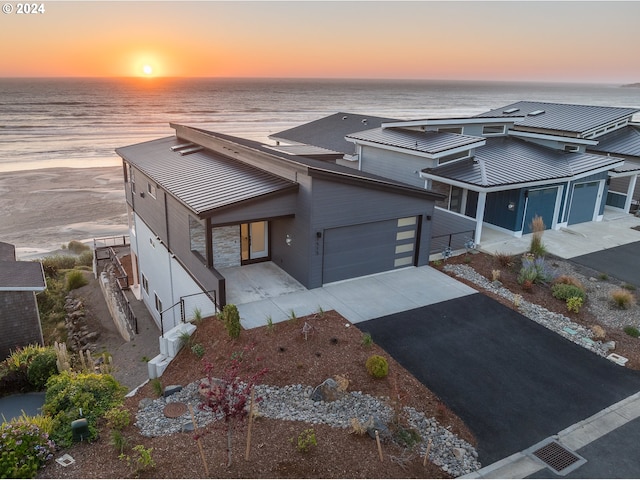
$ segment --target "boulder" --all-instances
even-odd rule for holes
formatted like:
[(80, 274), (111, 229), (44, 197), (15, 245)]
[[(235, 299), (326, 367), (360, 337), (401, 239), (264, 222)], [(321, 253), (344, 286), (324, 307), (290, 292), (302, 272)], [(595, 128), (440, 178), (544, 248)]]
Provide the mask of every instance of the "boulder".
[(367, 428), (367, 432), (371, 438), (375, 439), (375, 432), (378, 431), (378, 434), (381, 440), (389, 439), (392, 438), (391, 432), (388, 426), (378, 417), (373, 417), (371, 424)]
[(180, 385), (170, 385), (166, 387), (165, 386), (163, 396), (167, 397), (182, 390), (182, 386)]
[(332, 402), (341, 398), (344, 396), (344, 390), (341, 389), (336, 380), (332, 378), (328, 378), (321, 384), (316, 387), (311, 394), (310, 398), (315, 402), (316, 401)]

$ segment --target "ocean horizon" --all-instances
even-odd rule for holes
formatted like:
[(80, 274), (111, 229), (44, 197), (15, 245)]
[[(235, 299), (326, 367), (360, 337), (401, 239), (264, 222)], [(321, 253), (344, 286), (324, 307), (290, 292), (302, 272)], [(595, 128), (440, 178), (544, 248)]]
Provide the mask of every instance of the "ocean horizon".
[(640, 108), (640, 93), (637, 88), (627, 88), (622, 84), (556, 83), (497, 81), (390, 79), (160, 77), (153, 78), (123, 77), (113, 78), (91, 77), (12, 78), (0, 78), (0, 172), (60, 167), (79, 168), (120, 165), (121, 160), (115, 153), (116, 148), (174, 134), (168, 123), (180, 123), (269, 143), (269, 135), (337, 112), (348, 112), (404, 119), (471, 116), (521, 100)]

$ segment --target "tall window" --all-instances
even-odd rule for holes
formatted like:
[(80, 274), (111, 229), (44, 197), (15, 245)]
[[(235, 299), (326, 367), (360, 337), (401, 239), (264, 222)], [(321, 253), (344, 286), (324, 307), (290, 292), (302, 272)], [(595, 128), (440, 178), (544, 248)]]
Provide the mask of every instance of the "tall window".
[(460, 213), (462, 209), (462, 205), (463, 189), (459, 187), (453, 186), (451, 188), (449, 207), (449, 210), (455, 212)]
[(154, 292), (155, 302), (155, 307), (158, 312), (161, 313), (163, 310), (162, 302), (158, 296), (157, 293)]
[(205, 228), (203, 224), (191, 216), (189, 216), (189, 223), (190, 245), (191, 251), (200, 254), (204, 260), (206, 257), (206, 237)]

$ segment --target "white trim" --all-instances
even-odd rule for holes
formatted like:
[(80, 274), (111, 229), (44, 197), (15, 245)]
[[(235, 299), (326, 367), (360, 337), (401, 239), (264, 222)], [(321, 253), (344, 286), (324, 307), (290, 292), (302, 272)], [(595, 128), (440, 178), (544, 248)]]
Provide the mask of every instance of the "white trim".
[(453, 148), (438, 151), (438, 152), (429, 153), (407, 148), (365, 140), (344, 137), (345, 139), (359, 146), (367, 146), (384, 150), (392, 151), (400, 153), (408, 154), (433, 160), (436, 159), (463, 151), (468, 150), (486, 145), (486, 139), (478, 137), (479, 141)]
[(629, 213), (631, 205), (633, 201), (633, 196), (635, 189), (638, 175), (636, 174), (630, 178), (628, 187), (627, 192), (627, 196), (624, 209), (625, 213)]
[[(604, 190), (605, 179), (600, 180), (595, 180), (580, 182), (574, 182), (570, 189), (570, 199), (568, 203), (567, 216), (566, 224), (568, 225), (571, 209), (573, 202), (573, 197), (576, 185), (585, 185), (593, 183), (598, 183), (598, 191), (590, 222), (591, 221), (597, 221), (597, 217), (599, 216), (599, 211), (600, 203), (602, 199), (602, 195)], [(582, 223), (587, 223), (585, 222), (579, 222)]]
[(589, 140), (581, 138), (571, 137), (559, 135), (545, 134), (528, 132), (524, 131), (508, 130), (507, 134), (510, 136), (528, 138), (538, 139), (545, 140), (552, 140), (561, 142), (593, 146), (598, 144), (600, 142), (593, 140)]

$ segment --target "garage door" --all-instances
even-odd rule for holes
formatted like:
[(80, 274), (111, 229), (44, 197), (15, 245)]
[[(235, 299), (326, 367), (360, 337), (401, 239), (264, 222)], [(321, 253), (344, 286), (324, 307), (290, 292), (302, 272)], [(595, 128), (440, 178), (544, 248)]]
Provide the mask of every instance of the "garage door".
[(574, 185), (572, 195), (568, 220), (568, 224), (574, 224), (592, 221), (593, 220), (599, 188), (599, 182), (578, 183)]
[(417, 237), (418, 217), (407, 217), (392, 220), (328, 229), (324, 231), (323, 283), (327, 283), (382, 272), (415, 264), (415, 248)]
[(532, 233), (531, 225), (532, 221), (535, 216), (541, 216), (547, 229), (551, 228), (553, 224), (553, 217), (555, 210), (558, 189), (559, 187), (548, 188), (529, 190), (523, 229), (523, 234)]

